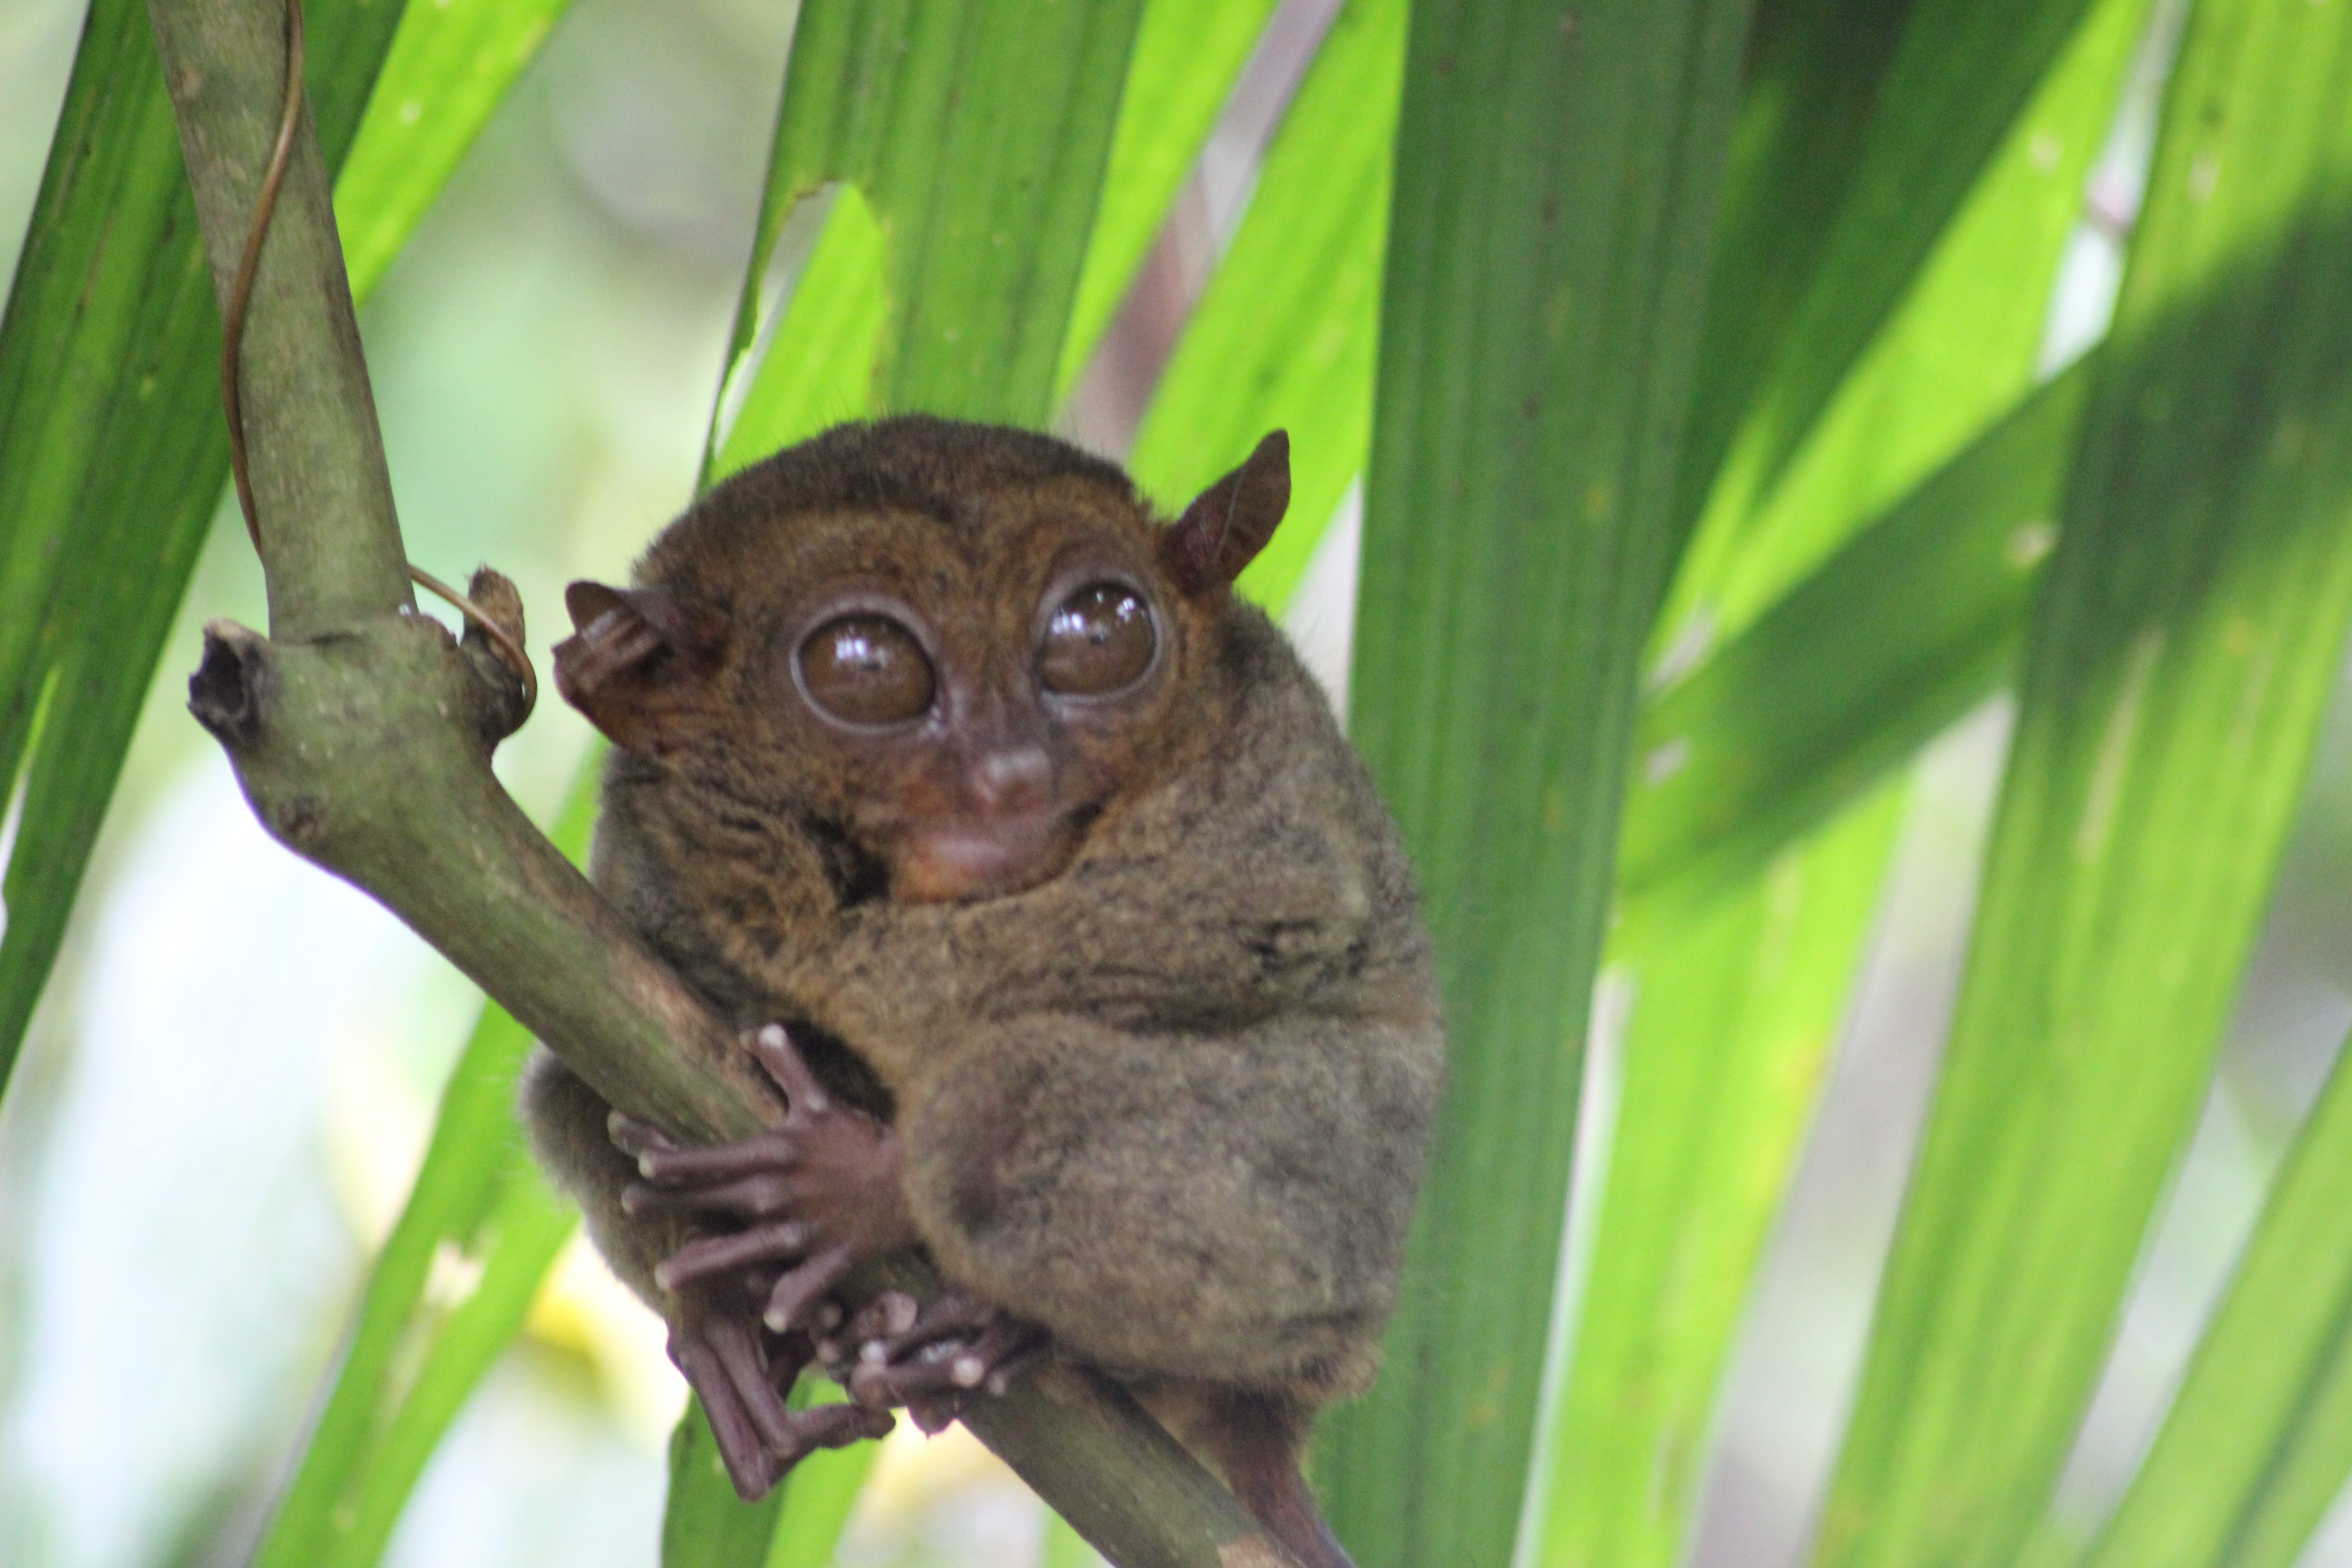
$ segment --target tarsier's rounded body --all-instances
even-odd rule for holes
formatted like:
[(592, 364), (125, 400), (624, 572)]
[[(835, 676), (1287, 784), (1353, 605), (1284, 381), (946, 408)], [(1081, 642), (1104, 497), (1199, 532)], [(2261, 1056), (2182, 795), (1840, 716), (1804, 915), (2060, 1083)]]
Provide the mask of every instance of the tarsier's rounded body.
[[(1287, 501), (1286, 454), (1277, 437), (1171, 525), (1156, 521), (1119, 471), (1049, 437), (919, 417), (838, 429), (719, 486), (655, 543), (633, 592), (574, 589), (583, 634), (558, 654), (564, 689), (614, 740), (594, 877), (657, 951), (744, 1031), (779, 1022), (829, 1093), (885, 1124), (887, 1202), (854, 1194), (784, 1234), (783, 1264), (910, 1238), (969, 1299), (1049, 1331), (1057, 1349), (1126, 1379), (1265, 1516), (1298, 1502), (1257, 1470), (1291, 1465), (1314, 1409), (1366, 1385), (1389, 1310), (1443, 1065), (1432, 955), (1396, 835), (1318, 691), (1272, 625), (1228, 592)], [(605, 1107), (544, 1054), (527, 1096), (539, 1146), (583, 1203), (601, 1248), (675, 1324), (684, 1308), (653, 1275), (685, 1237), (674, 1212), (621, 1199), (640, 1167), (607, 1142)], [(842, 1307), (795, 1299), (794, 1329), (839, 1323)], [(1294, 1520), (1268, 1520), (1299, 1554), (1335, 1561)]]

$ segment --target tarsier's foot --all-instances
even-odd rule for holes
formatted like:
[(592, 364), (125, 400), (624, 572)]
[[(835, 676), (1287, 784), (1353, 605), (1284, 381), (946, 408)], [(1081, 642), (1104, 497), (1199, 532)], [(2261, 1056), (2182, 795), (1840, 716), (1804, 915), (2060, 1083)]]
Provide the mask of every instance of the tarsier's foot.
[(935, 1434), (953, 1420), (981, 1394), (1003, 1394), (1023, 1374), (1053, 1352), (1048, 1331), (951, 1289), (924, 1306), (902, 1292), (886, 1292), (868, 1304), (836, 1332), (820, 1336), (817, 1349), (859, 1405), (878, 1410), (904, 1405), (921, 1429)]
[(668, 1338), (668, 1353), (699, 1395), (723, 1462), (739, 1494), (748, 1501), (760, 1498), (806, 1453), (885, 1435), (892, 1428), (888, 1414), (852, 1405), (832, 1405), (793, 1412), (784, 1398), (797, 1376), (814, 1359), (814, 1346), (806, 1334), (766, 1335), (721, 1284), (718, 1289), (697, 1286), (679, 1293), (680, 1309)]
[(643, 1179), (624, 1190), (622, 1205), (630, 1214), (677, 1213), (702, 1224), (732, 1223), (740, 1227), (691, 1241), (656, 1269), (656, 1281), (667, 1290), (730, 1274), (761, 1280), (768, 1294), (761, 1318), (772, 1332), (835, 1328), (840, 1318), (831, 1295), (859, 1262), (918, 1242), (903, 1193), (899, 1143), (892, 1129), (833, 1101), (777, 1024), (759, 1029), (748, 1042), (759, 1062), (787, 1095), (788, 1111), (781, 1122), (745, 1141), (707, 1147), (679, 1147), (646, 1124), (614, 1112), (611, 1129), (615, 1143), (635, 1158)]

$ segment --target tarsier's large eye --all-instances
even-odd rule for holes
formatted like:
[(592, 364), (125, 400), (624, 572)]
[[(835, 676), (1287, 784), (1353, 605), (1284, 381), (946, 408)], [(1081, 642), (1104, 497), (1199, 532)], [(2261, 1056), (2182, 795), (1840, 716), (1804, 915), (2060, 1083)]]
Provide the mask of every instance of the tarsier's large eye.
[(1157, 632), (1149, 605), (1139, 593), (1120, 584), (1105, 582), (1084, 586), (1069, 596), (1052, 614), (1039, 644), (1037, 665), (1039, 679), (1046, 690), (1068, 695), (1103, 695), (1134, 685), (1150, 667), (1157, 646)]
[(795, 654), (802, 687), (811, 701), (828, 717), (856, 726), (885, 726), (911, 721), (929, 710), (935, 689), (935, 675), (929, 660), (912, 633), (896, 620), (876, 612), (856, 612), (826, 621), (804, 637)]

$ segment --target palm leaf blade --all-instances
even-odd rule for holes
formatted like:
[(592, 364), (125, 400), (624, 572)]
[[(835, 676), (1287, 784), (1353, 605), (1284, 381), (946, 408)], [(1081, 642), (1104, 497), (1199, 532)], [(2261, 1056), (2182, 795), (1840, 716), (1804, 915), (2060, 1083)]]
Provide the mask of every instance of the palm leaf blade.
[(1439, 951), (1453, 1046), (1450, 1084), (1381, 1384), (1328, 1420), (1316, 1461), (1339, 1534), (1368, 1565), (1441, 1562), (1498, 1567), (1510, 1559), (1531, 1443), (1573, 1129), (1582, 1035), (1608, 884), (1639, 651), (1668, 569), (1672, 428), (1689, 384), (1694, 342), (1679, 329), (1698, 300), (1747, 8), (1727, 4), (1587, 8), (1570, 18), (1545, 5), (1425, 5), (1412, 16), (1385, 291), (1351, 727), (1415, 855)]
[(2352, 141), (2339, 110), (2352, 26), (2329, 8), (2250, 0), (2202, 6), (2192, 16), (2113, 340), (2092, 390), (2063, 521), (2029, 642), (2019, 725), (1948, 1061), (1884, 1286), (1864, 1382), (1819, 1544), (1824, 1564), (1991, 1563), (2025, 1540), (2051, 1492), (2113, 1329), (2142, 1228), (2192, 1116), (2266, 890), (2352, 606), (2352, 319), (2345, 219)]
[(2343, 1194), (2352, 1182), (2352, 1053), (2339, 1053), (2338, 1063), (2275, 1182), (2230, 1292), (2206, 1333), (2170, 1415), (2131, 1490), (2084, 1561), (2088, 1568), (2197, 1568), (2227, 1563), (2244, 1568), (2289, 1568), (2352, 1470), (2352, 1241), (2342, 1221)]
[(1387, 232), (1394, 107), (1402, 69), (1406, 8), (1401, 0), (1352, 0), (1336, 18), (1268, 153), (1246, 218), (1192, 318), (1149, 406), (1129, 462), (1139, 484), (1171, 508), (1178, 507), (1244, 459), (1269, 428), (1286, 427), (1292, 441), (1292, 502), (1288, 520), (1241, 580), (1243, 589), (1264, 603), (1280, 605), (1294, 588), (1336, 506), (1362, 467), (1370, 436), (1382, 250)]

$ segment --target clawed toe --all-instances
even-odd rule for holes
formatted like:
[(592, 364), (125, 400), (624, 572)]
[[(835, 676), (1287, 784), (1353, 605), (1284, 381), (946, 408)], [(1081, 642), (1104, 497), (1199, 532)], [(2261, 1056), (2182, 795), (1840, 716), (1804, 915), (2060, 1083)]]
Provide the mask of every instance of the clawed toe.
[(877, 1410), (852, 1403), (815, 1405), (792, 1414), (792, 1442), (788, 1450), (778, 1450), (777, 1457), (786, 1468), (816, 1449), (845, 1447), (858, 1441), (886, 1436), (896, 1424), (888, 1411)]
[(918, 1310), (910, 1298), (896, 1292), (879, 1297), (852, 1320), (845, 1335), (829, 1337), (818, 1349), (832, 1361), (841, 1363), (845, 1339), (855, 1347), (855, 1364), (838, 1367), (855, 1401), (875, 1409), (906, 1406), (925, 1431), (939, 1431), (982, 1392), (999, 1395), (1051, 1351), (1050, 1336), (1042, 1329), (953, 1290)]

